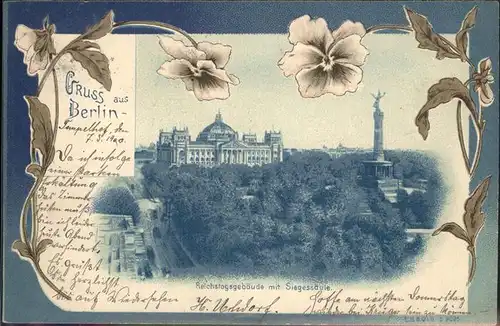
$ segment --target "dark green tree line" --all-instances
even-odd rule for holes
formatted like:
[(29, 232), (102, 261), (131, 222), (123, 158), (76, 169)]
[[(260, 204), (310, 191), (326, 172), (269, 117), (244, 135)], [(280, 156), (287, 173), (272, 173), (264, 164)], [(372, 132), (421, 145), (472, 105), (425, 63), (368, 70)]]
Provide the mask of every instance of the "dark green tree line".
[[(365, 189), (358, 184), (358, 176), (364, 156), (352, 154), (333, 159), (326, 154), (317, 152), (309, 152), (293, 155), (283, 162), (254, 167), (243, 165), (225, 165), (212, 168), (205, 168), (192, 165), (168, 168), (161, 164), (147, 164), (142, 169), (145, 185), (154, 196), (162, 199), (168, 211), (168, 218), (193, 258), (200, 264), (207, 266), (232, 266), (236, 271), (267, 274), (271, 273), (313, 275), (320, 277), (382, 277), (396, 273), (401, 270), (407, 260), (417, 255), (422, 244), (407, 244), (405, 230), (409, 227), (433, 225), (441, 199), (435, 193), (441, 191), (442, 183), (434, 161), (421, 153), (408, 155), (395, 151), (388, 154), (404, 181), (415, 185), (421, 179), (429, 180), (427, 186), (434, 185), (432, 191), (399, 194), (400, 202), (395, 206), (383, 200), (383, 195), (375, 189)], [(362, 202), (367, 203), (372, 213), (364, 216), (361, 207)]]

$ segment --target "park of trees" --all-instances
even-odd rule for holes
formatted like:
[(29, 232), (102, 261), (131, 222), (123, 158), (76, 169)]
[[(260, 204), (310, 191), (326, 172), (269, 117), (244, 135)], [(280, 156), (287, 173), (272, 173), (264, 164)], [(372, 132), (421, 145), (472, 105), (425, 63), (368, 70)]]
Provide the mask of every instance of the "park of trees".
[[(160, 217), (171, 225), (197, 264), (209, 267), (226, 267), (238, 273), (295, 275), (349, 279), (364, 278), (373, 279), (391, 277), (405, 271), (423, 249), (425, 243), (421, 236), (409, 244), (404, 230), (408, 228), (433, 228), (445, 191), (435, 160), (426, 154), (414, 151), (388, 151), (386, 157), (395, 163), (394, 173), (407, 187), (413, 187), (421, 178), (428, 181), (426, 192), (415, 191), (408, 195), (405, 191), (398, 192), (398, 203), (392, 206), (377, 189), (360, 185), (359, 174), (362, 160), (369, 158), (364, 154), (353, 154), (334, 159), (322, 152), (307, 152), (294, 154), (283, 162), (253, 167), (242, 165), (226, 165), (210, 168), (188, 165), (172, 168), (160, 163), (147, 164), (142, 167), (143, 181), (148, 196), (162, 199), (167, 215)], [(362, 214), (360, 202), (367, 204), (372, 214)]]
[(128, 186), (121, 185), (116, 187), (109, 186), (101, 190), (95, 198), (92, 204), (92, 208), (94, 212), (105, 214), (122, 215), (130, 215), (134, 223), (136, 225), (140, 217), (140, 210), (135, 198)]

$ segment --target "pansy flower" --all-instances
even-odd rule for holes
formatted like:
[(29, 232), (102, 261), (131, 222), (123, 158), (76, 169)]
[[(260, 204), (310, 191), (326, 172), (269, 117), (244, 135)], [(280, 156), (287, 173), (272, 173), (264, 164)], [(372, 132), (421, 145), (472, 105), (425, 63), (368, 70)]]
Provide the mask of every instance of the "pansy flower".
[(193, 91), (198, 100), (226, 99), (230, 96), (229, 84), (236, 85), (240, 83), (236, 76), (227, 73), (224, 69), (229, 60), (231, 52), (231, 47), (226, 45), (207, 42), (200, 42), (195, 46), (187, 46), (181, 41), (175, 40), (169, 37), (159, 37), (161, 47), (172, 59), (164, 63), (156, 72), (161, 75), (171, 79), (181, 79), (185, 84), (187, 91)]
[(47, 67), (49, 60), (49, 54), (56, 54), (52, 37), (55, 31), (55, 25), (49, 24), (46, 19), (43, 29), (39, 30), (30, 28), (22, 24), (17, 26), (15, 33), (15, 45), (20, 51), (24, 53), (24, 58), (23, 62), (27, 65), (27, 72), (29, 76), (35, 76), (39, 71), (43, 70)]
[(360, 42), (366, 32), (362, 24), (346, 21), (336, 30), (330, 31), (325, 20), (321, 18), (313, 19), (309, 16), (305, 15), (293, 21), (289, 29), (289, 41), (293, 45), (293, 49), (284, 55), (278, 64), (286, 77), (295, 76), (301, 96), (309, 98), (321, 96), (328, 93), (336, 95), (343, 95), (347, 92), (355, 92), (362, 79), (363, 72), (360, 67), (364, 64), (368, 51)]
[(493, 103), (494, 97), (492, 89), (490, 84), (494, 82), (493, 74), (492, 76), (491, 72), (492, 68), (492, 63), (490, 58), (484, 58), (479, 62), (478, 72), (473, 74), (474, 84), (475, 82), (474, 88), (476, 92), (478, 92), (480, 100), (482, 107), (487, 107)]

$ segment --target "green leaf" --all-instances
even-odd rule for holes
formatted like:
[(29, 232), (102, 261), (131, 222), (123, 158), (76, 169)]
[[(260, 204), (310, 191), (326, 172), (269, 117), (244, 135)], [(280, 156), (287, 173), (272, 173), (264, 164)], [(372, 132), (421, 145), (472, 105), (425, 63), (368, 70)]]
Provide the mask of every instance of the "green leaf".
[(36, 178), (38, 178), (41, 174), (42, 168), (39, 164), (35, 163), (30, 163), (26, 168), (26, 172), (32, 175)]
[(478, 185), (466, 201), (464, 205), (464, 213), (463, 218), (466, 229), (468, 235), (471, 240), (471, 244), (474, 245), (476, 237), (481, 229), (484, 225), (485, 218), (484, 213), (482, 210), (482, 206), (487, 196), (491, 176), (488, 176)]
[(477, 11), (477, 5), (468, 12), (463, 21), (460, 29), (458, 33), (456, 34), (455, 39), (458, 50), (459, 50), (462, 61), (466, 61), (467, 56), (468, 38), (468, 32), (475, 26)]
[(46, 250), (47, 246), (53, 243), (53, 240), (49, 239), (44, 239), (39, 242), (36, 248), (36, 254), (39, 255)]
[(31, 144), (32, 148), (38, 150), (41, 154), (43, 158), (41, 166), (47, 167), (53, 160), (55, 153), (55, 149), (53, 145), (53, 139), (54, 141), (50, 112), (47, 106), (41, 102), (36, 96), (26, 96), (24, 97), (27, 102), (29, 107), (29, 115), (31, 122)]
[(110, 70), (109, 67), (109, 61), (105, 55), (102, 52), (85, 49), (83, 50), (71, 50), (67, 51), (73, 56), (73, 58), (77, 61), (86, 69), (90, 76), (96, 80), (103, 85), (106, 90), (110, 91), (112, 83)]
[(442, 232), (447, 232), (452, 234), (456, 237), (465, 241), (469, 244), (470, 244), (470, 240), (465, 230), (456, 223), (454, 222), (449, 222), (444, 224), (439, 228), (432, 233), (433, 236), (435, 236)]
[(29, 250), (27, 245), (23, 242), (20, 240), (15, 240), (12, 245), (12, 250), (18, 252), (19, 255), (23, 257), (32, 258), (32, 257)]
[(113, 11), (109, 11), (98, 23), (90, 27), (87, 32), (82, 35), (81, 39), (86, 39), (95, 40), (103, 37), (112, 31), (114, 22), (114, 15)]
[(452, 48), (437, 34), (433, 31), (432, 26), (429, 22), (426, 17), (415, 12), (405, 7), (407, 18), (415, 33), (415, 38), (419, 43), (419, 48), (438, 52), (437, 53), (436, 56), (437, 59), (444, 59), (445, 57), (452, 58), (460, 58), (460, 56), (454, 52)]
[(454, 78), (444, 78), (429, 88), (428, 92), (427, 101), (415, 118), (415, 123), (424, 140), (427, 139), (428, 133), (430, 129), (429, 115), (429, 111), (441, 104), (445, 104), (455, 98), (461, 99), (466, 105), (473, 116), (475, 115), (475, 104), (470, 96), (468, 88), (457, 78), (453, 77)]
[(100, 46), (97, 43), (89, 41), (81, 40), (76, 42), (67, 50), (79, 51), (89, 49), (95, 48), (94, 49), (100, 50)]

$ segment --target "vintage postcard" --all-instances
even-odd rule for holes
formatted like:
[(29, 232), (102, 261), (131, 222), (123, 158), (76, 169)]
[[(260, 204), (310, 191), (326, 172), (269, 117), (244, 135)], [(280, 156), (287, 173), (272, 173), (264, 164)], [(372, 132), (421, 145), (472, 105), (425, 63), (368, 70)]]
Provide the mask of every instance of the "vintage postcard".
[(49, 2), (9, 1), (4, 5), (2, 154), (3, 322), (27, 323), (328, 324), (496, 324), (497, 314), (498, 198), (498, 2), (334, 2)]

